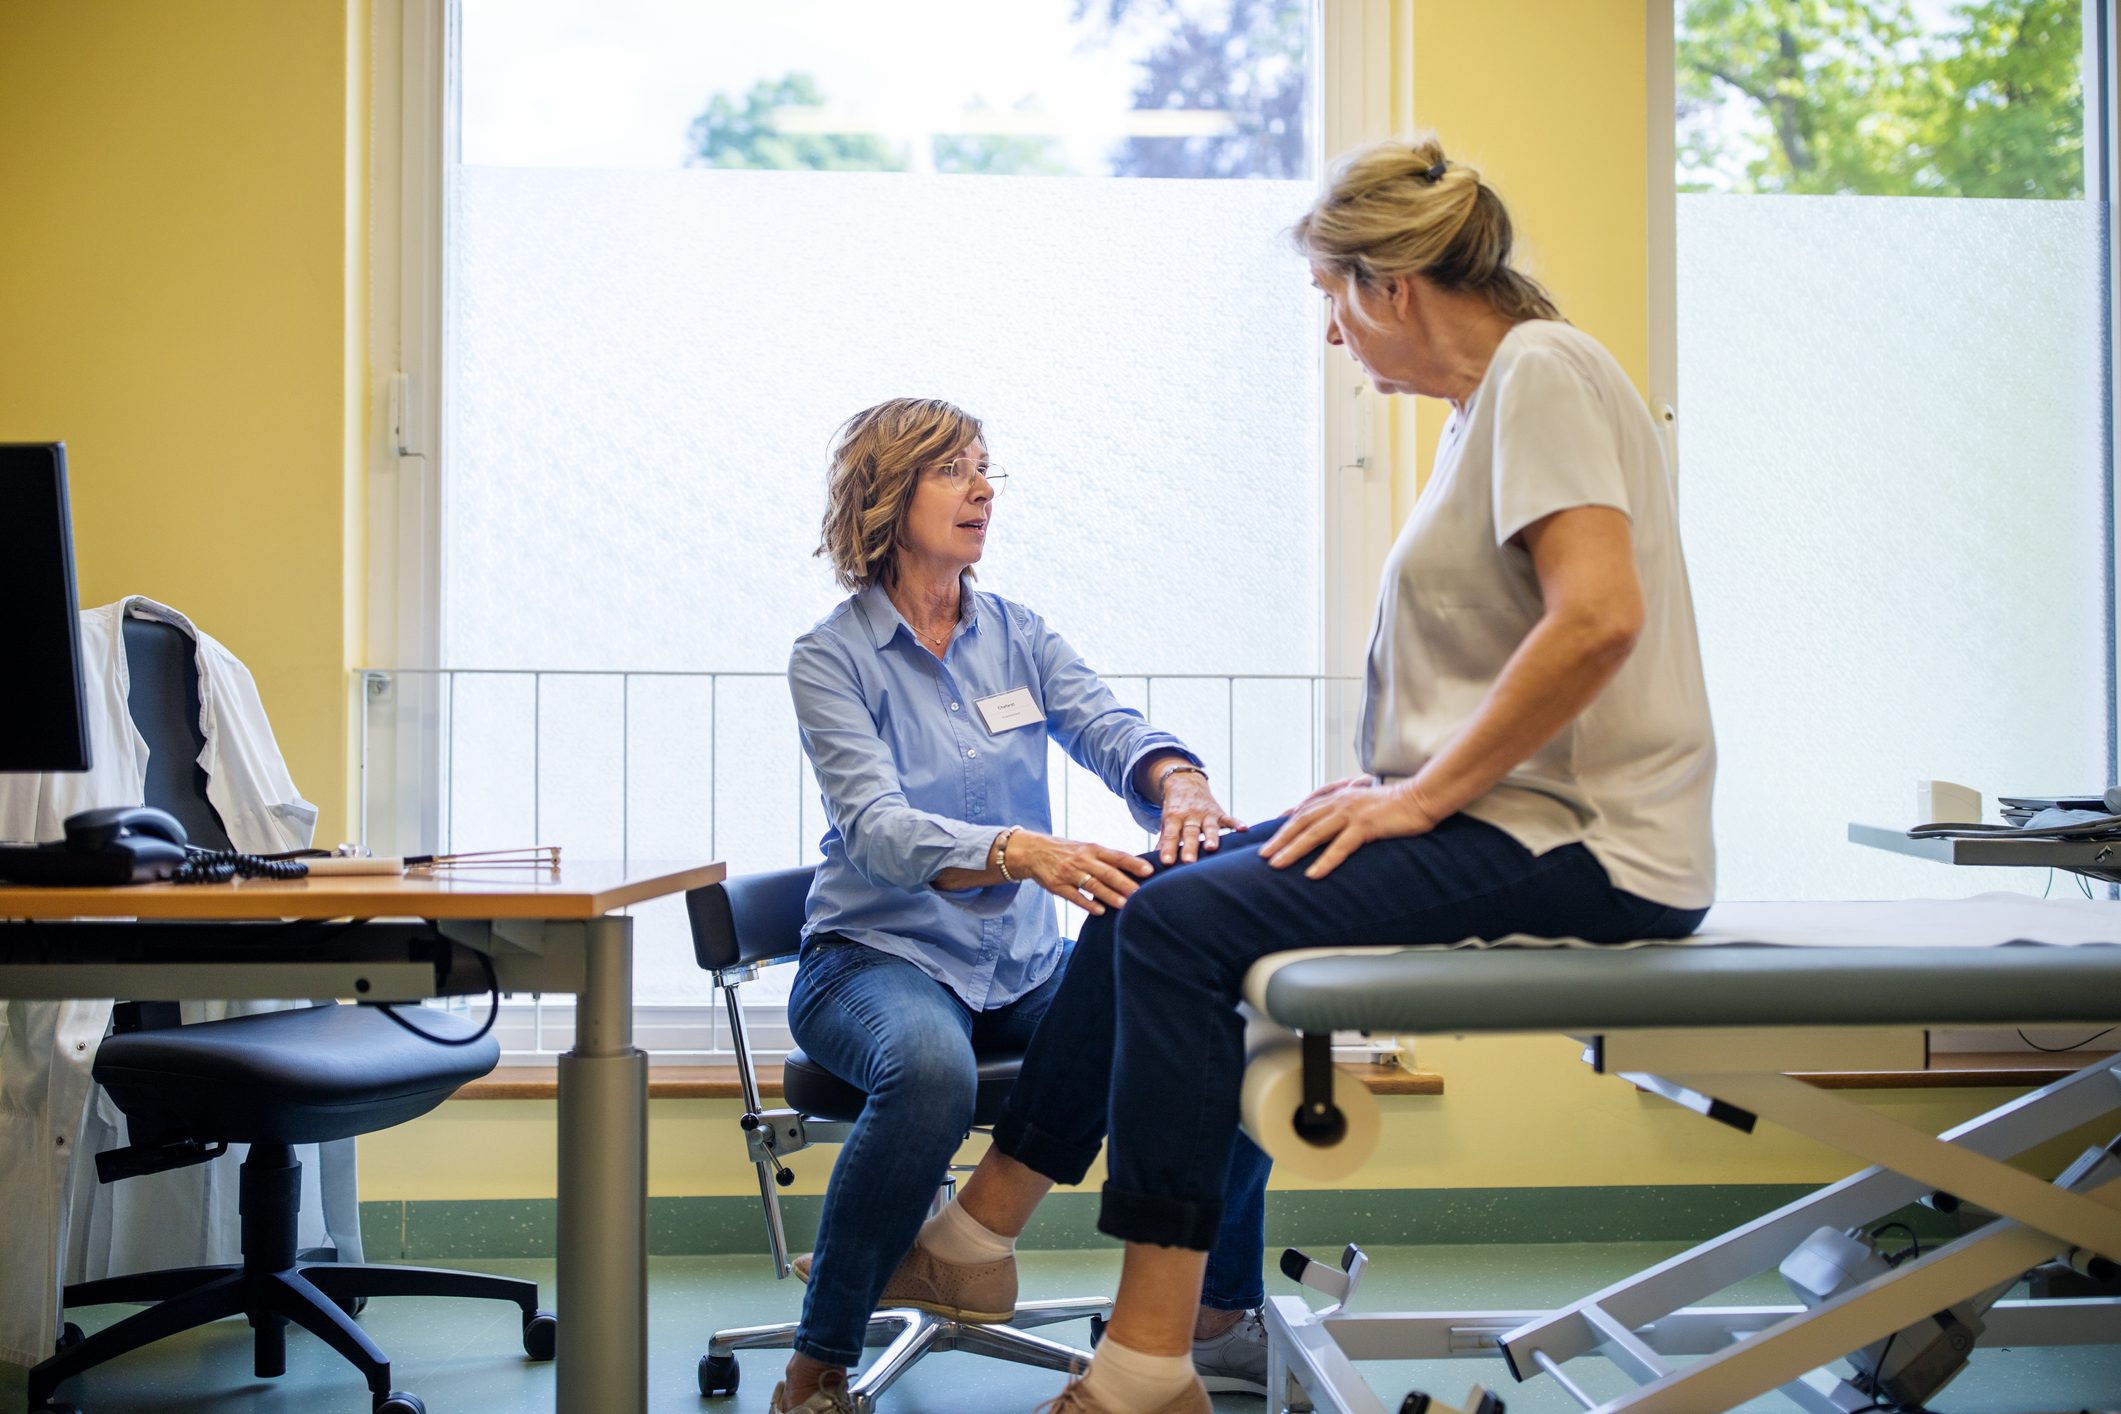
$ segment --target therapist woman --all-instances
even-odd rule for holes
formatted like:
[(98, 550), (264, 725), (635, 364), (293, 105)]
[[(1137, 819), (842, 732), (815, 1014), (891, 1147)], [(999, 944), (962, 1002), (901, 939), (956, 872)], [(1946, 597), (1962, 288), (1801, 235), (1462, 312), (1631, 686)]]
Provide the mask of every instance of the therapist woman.
[[(1089, 1370), (1049, 1407), (1057, 1414), (1206, 1414), (1211, 1405), (1185, 1355), (1205, 1254), (1222, 1216), (1221, 1183), (1238, 1124), (1243, 1029), (1234, 1008), (1248, 967), (1268, 953), (1315, 946), (1394, 946), (1521, 933), (1610, 943), (1688, 935), (1712, 900), (1712, 735), (1669, 472), (1659, 431), (1624, 371), (1595, 340), (1564, 322), (1542, 288), (1510, 266), (1511, 226), (1498, 195), (1430, 138), (1381, 144), (1345, 157), (1292, 235), (1328, 305), (1326, 341), (1352, 356), (1381, 392), (1442, 398), (1452, 405), (1433, 473), (1385, 564), (1357, 744), (1365, 774), (1317, 790), (1284, 819), (1225, 839), (1216, 855), (1146, 880), (1116, 921), (1116, 1006), (1066, 985), (1027, 1057), (991, 1149), (955, 1205), (986, 1231), (1015, 1235), (1052, 1182), (1077, 1183), (1110, 1130), (1099, 1228), (1127, 1244), (1115, 1312)], [(1069, 982), (1091, 961), (1078, 950)]]
[[(948, 1163), (974, 1119), (977, 1050), (1024, 1050), (1059, 990), (1067, 954), (1051, 900), (1057, 896), (1090, 912), (1083, 932), (1110, 985), (1110, 922), (1158, 865), (1190, 867), (1231, 826), (1194, 754), (1117, 701), (1074, 650), (1031, 609), (971, 586), (1005, 474), (990, 464), (980, 422), (946, 401), (901, 398), (859, 412), (841, 428), (832, 457), (820, 550), (852, 595), (793, 645), (788, 672), (798, 723), (829, 816), (789, 1009), (794, 1038), (813, 1059), (869, 1096), (831, 1174), (814, 1254), (795, 1265), (809, 1285), (793, 1353), (771, 1411), (850, 1411), (844, 1371), (858, 1360), (869, 1316), (881, 1301), (977, 1320), (1007, 1321), (1017, 1300), (1013, 1240), (968, 1222), (955, 1207), (922, 1225)], [(1265, 1340), (1260, 1323), (1265, 1155), (1248, 1142), (1222, 1146), (1215, 1188), (1231, 1218), (1203, 1288), (1197, 1263), (1181, 1346), (1218, 1388), (1264, 1392)], [(1156, 860), (1050, 833), (1048, 738), (1106, 783), (1159, 838)], [(1055, 1036), (1058, 1047), (1111, 1042), (1102, 1020), (1089, 1037)]]

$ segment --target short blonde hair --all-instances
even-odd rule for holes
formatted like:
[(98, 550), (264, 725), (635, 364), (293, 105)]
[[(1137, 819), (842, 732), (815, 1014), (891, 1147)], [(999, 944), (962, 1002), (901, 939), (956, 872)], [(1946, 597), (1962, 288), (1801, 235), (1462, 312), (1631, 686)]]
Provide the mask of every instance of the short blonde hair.
[(836, 432), (828, 474), (827, 501), (817, 555), (829, 559), (841, 586), (856, 592), (881, 582), (888, 585), (896, 575), (895, 552), (901, 543), (904, 521), (923, 468), (949, 459), (984, 435), (982, 422), (955, 405), (939, 399), (900, 398), (877, 404), (850, 417)]
[(1351, 280), (1354, 297), (1391, 279), (1419, 275), (1443, 289), (1477, 293), (1512, 321), (1562, 318), (1543, 286), (1511, 265), (1513, 227), (1502, 201), (1472, 167), (1450, 161), (1432, 132), (1386, 141), (1347, 153), (1333, 164), (1323, 193), (1289, 232), (1299, 251), (1320, 270)]

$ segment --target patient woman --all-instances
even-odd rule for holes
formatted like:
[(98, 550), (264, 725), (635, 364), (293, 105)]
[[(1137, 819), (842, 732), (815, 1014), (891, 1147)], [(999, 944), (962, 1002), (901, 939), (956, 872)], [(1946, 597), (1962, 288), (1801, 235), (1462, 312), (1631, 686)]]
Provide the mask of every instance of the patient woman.
[[(870, 1313), (881, 1304), (917, 1306), (966, 1319), (1007, 1320), (1017, 1299), (1013, 1242), (966, 1222), (955, 1208), (922, 1225), (948, 1163), (974, 1118), (976, 1051), (1024, 1049), (1059, 990), (1066, 956), (1051, 897), (1086, 908), (1086, 952), (1109, 970), (1111, 921), (1158, 865), (1193, 864), (1231, 826), (1194, 754), (1120, 703), (1068, 644), (1033, 610), (972, 586), (1004, 475), (990, 464), (980, 422), (946, 401), (899, 398), (855, 414), (835, 440), (820, 550), (852, 595), (794, 645), (788, 672), (800, 730), (829, 815), (789, 1011), (794, 1037), (814, 1060), (869, 1095), (829, 1180), (815, 1253), (795, 1264), (809, 1284), (793, 1354), (770, 1410), (850, 1411), (844, 1371), (858, 1360)], [(1264, 1392), (1265, 1343), (1260, 1321), (1265, 1155), (1247, 1142), (1223, 1154), (1227, 1214), (1185, 1347), (1215, 1388)], [(1120, 795), (1160, 841), (1152, 859), (1050, 833), (1048, 737)]]
[(1452, 405), (1433, 473), (1385, 564), (1357, 743), (1366, 774), (1316, 791), (1285, 818), (1226, 838), (1212, 858), (1147, 879), (1116, 920), (1114, 967), (1099, 987), (1087, 937), (1027, 1057), (990, 1149), (956, 1205), (964, 1231), (1017, 1234), (1051, 1182), (1078, 1182), (1110, 1131), (1099, 1228), (1127, 1243), (1115, 1311), (1089, 1370), (1049, 1407), (1057, 1414), (1206, 1414), (1210, 1401), (1185, 1356), (1206, 1253), (1223, 1219), (1222, 1183), (1237, 1127), (1243, 1054), (1237, 1003), (1248, 967), (1282, 949), (1440, 943), (1521, 933), (1611, 943), (1690, 934), (1713, 897), (1710, 798), (1715, 750), (1662, 436), (1627, 375), (1594, 339), (1564, 322), (1544, 290), (1510, 265), (1511, 226), (1498, 196), (1427, 138), (1379, 145), (1344, 158), (1293, 235), (1327, 304), (1326, 340), (1352, 357), (1382, 393), (1442, 398)]

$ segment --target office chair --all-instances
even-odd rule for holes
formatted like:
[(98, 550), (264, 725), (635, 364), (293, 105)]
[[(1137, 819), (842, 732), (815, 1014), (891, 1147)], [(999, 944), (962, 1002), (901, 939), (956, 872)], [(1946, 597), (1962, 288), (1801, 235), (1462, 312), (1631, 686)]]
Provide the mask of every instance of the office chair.
[[(814, 1144), (843, 1142), (866, 1102), (866, 1094), (795, 1050), (784, 1061), (784, 1108), (768, 1110), (762, 1105), (739, 989), (769, 964), (794, 958), (799, 950), (813, 868), (806, 867), (738, 878), (688, 893), (687, 904), (697, 961), (723, 987), (746, 1110), (740, 1121), (749, 1155), (756, 1166), (775, 1275), (784, 1279), (792, 1273), (778, 1189), (794, 1179), (780, 1160)], [(926, 1353), (958, 1349), (1042, 1368), (1069, 1371), (1087, 1361), (1087, 1352), (1027, 1333), (1033, 1327), (1110, 1314), (1109, 1299), (1020, 1302), (1006, 1323), (960, 1321), (912, 1308), (885, 1308), (873, 1313), (863, 1344), (883, 1352), (849, 1382), (849, 1396), (859, 1414), (872, 1414), (876, 1399)], [(698, 1366), (701, 1395), (733, 1395), (739, 1384), (738, 1350), (792, 1348), (795, 1322), (718, 1330)], [(979, 1055), (974, 1129), (991, 1127), (1017, 1077), (1020, 1053)], [(946, 1172), (936, 1199), (937, 1208), (954, 1194), (954, 1178)]]
[[(79, 1414), (54, 1396), (59, 1384), (84, 1370), (187, 1329), (240, 1313), (254, 1328), (254, 1372), (261, 1378), (285, 1373), (285, 1328), (290, 1321), (312, 1332), (361, 1370), (377, 1414), (425, 1414), (418, 1397), (391, 1389), (389, 1360), (352, 1318), (368, 1297), (403, 1295), (476, 1297), (512, 1301), (522, 1309), (524, 1350), (533, 1359), (551, 1359), (556, 1343), (556, 1318), (538, 1309), (535, 1283), (477, 1273), (311, 1260), (296, 1248), (301, 1181), (294, 1145), (341, 1139), (386, 1128), (427, 1112), (498, 1063), (498, 1043), (458, 1016), (422, 1009), (415, 1024), (450, 1044), (421, 1039), (376, 1009), (330, 1004), (178, 1026), (173, 1003), (138, 1003), (99, 1048), (92, 1072), (127, 1118), (128, 1146), (96, 1155), (101, 1182), (208, 1161), (234, 1142), (251, 1146), (239, 1172), (242, 1263), (124, 1275), (66, 1287), (67, 1308), (122, 1302), (155, 1303), (91, 1336), (67, 1323), (57, 1353), (29, 1371), (28, 1402), (33, 1414)], [(172, 811), (197, 840), (226, 846), (224, 825), (206, 797), (193, 640), (173, 625), (128, 618), (123, 626), (131, 684), (128, 706), (150, 749), (147, 802)]]

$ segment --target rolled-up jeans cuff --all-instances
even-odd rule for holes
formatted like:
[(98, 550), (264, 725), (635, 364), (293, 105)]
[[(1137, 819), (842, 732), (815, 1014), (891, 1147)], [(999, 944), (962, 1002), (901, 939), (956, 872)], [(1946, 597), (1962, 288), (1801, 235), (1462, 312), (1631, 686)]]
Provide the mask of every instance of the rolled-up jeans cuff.
[(1101, 1148), (1101, 1144), (1083, 1145), (1060, 1138), (1038, 1128), (1007, 1107), (992, 1128), (993, 1145), (1002, 1153), (1058, 1184), (1068, 1186), (1080, 1184)]
[(1213, 1310), (1249, 1312), (1263, 1305), (1265, 1297), (1263, 1283), (1256, 1283), (1236, 1295), (1214, 1285), (1212, 1280), (1203, 1287), (1199, 1303), (1202, 1307)]
[(1221, 1225), (1223, 1203), (1219, 1200), (1196, 1203), (1123, 1189), (1107, 1181), (1103, 1188), (1098, 1229), (1108, 1235), (1125, 1241), (1206, 1251), (1213, 1247)]

